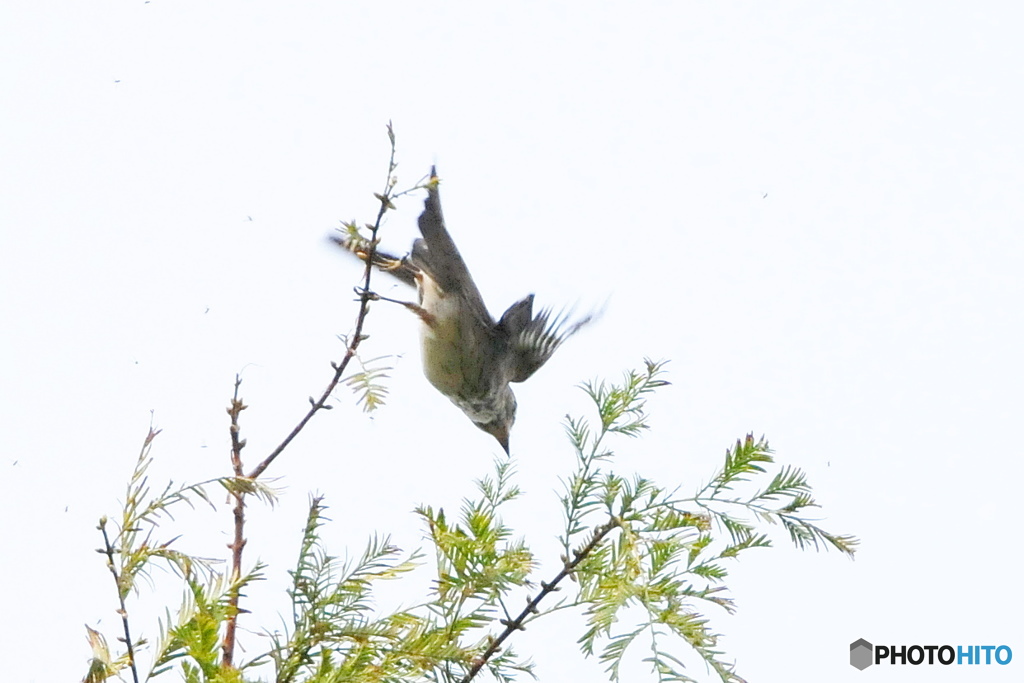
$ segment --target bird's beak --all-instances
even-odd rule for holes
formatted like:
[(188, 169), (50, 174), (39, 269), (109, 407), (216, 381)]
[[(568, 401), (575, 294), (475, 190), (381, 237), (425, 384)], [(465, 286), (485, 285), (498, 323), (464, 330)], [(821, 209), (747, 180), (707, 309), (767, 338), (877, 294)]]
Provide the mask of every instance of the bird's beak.
[(485, 431), (496, 439), (505, 451), (506, 455), (510, 455), (509, 445), (510, 425), (504, 425), (499, 422), (493, 422), (488, 424), (481, 424), (477, 423), (480, 428)]

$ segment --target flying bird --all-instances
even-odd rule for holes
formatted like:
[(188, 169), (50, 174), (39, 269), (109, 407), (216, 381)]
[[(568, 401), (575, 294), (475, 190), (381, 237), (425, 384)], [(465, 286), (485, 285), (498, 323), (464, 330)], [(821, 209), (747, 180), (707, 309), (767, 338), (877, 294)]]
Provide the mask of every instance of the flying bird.
[[(525, 381), (547, 362), (562, 343), (592, 319), (591, 315), (572, 322), (563, 314), (554, 314), (549, 308), (533, 313), (534, 294), (530, 294), (510, 306), (497, 321), (491, 316), (467, 267), (445, 225), (440, 203), (436, 170), (432, 167), (424, 209), (417, 222), (422, 238), (416, 239), (409, 255), (400, 257), (374, 250), (372, 264), (418, 290), (418, 303), (400, 302), (420, 318), (420, 338), (424, 373), (429, 382), (461, 410), (476, 426), (494, 437), (508, 455), (510, 432), (515, 419), (517, 402), (509, 383)], [(370, 256), (370, 246), (366, 239), (347, 233), (331, 239), (366, 261)]]

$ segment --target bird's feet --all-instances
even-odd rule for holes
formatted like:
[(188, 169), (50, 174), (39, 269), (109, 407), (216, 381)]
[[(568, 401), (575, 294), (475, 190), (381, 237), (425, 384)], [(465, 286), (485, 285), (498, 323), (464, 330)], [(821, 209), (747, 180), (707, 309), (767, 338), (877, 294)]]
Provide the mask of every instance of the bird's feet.
[(378, 293), (356, 286), (355, 291), (361, 301), (364, 297), (368, 301), (384, 301), (400, 305), (417, 315), (426, 324), (431, 326), (436, 318), (421, 306), (415, 303), (391, 298), (380, 295)]

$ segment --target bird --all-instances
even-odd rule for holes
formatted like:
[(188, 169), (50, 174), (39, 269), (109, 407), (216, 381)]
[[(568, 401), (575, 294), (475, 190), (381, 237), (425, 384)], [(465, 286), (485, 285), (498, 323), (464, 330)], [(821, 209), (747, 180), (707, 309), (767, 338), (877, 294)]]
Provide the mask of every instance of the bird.
[[(570, 322), (569, 315), (544, 308), (533, 314), (534, 294), (530, 294), (512, 304), (497, 321), (491, 316), (465, 262), (446, 227), (441, 208), (436, 168), (432, 166), (423, 210), (418, 219), (418, 227), (422, 237), (415, 240), (410, 253), (404, 257), (398, 257), (373, 249), (372, 265), (417, 289), (418, 303), (397, 301), (420, 318), (420, 342), (424, 374), (429, 383), (456, 406), (479, 428), (496, 439), (506, 454), (510, 453), (510, 433), (517, 413), (517, 401), (510, 384), (524, 382), (549, 360), (559, 347), (595, 316), (589, 315)], [(330, 237), (333, 241), (365, 261), (371, 258), (370, 242), (351, 231)]]

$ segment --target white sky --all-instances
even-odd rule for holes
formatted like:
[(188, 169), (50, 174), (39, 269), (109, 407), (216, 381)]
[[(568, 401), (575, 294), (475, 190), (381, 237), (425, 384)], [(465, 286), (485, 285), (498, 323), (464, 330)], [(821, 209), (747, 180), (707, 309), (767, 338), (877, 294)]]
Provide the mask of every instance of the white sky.
[[(359, 270), (323, 239), (343, 219), (371, 220), (387, 162), (386, 121), (395, 121), (403, 187), (438, 163), (447, 221), (494, 313), (533, 290), (541, 305), (608, 303), (607, 311), (518, 392), (521, 409), (512, 442), (527, 499), (509, 509), (509, 521), (532, 535), (546, 568), (554, 566), (558, 507), (552, 492), (573, 458), (559, 421), (587, 405), (573, 384), (592, 377), (615, 379), (646, 356), (671, 359), (671, 386), (651, 401), (654, 430), (641, 442), (621, 443), (622, 465), (691, 489), (707, 479), (728, 445), (748, 431), (768, 436), (780, 460), (807, 470), (829, 528), (864, 540), (857, 560), (780, 548), (753, 552), (731, 567), (737, 616), (714, 615), (723, 646), (751, 681), (968, 680), (959, 667), (853, 670), (847, 663), (849, 642), (1010, 645), (1017, 657), (1009, 667), (972, 668), (970, 680), (1018, 680), (1024, 656), (1018, 529), (1022, 363), (1024, 84), (1023, 10), (1012, 3), (804, 2), (469, 3), (383, 2), (14, 2), (0, 7), (0, 388), (0, 585), (6, 586), (0, 639), (7, 681), (79, 680), (88, 656), (83, 622), (115, 636), (114, 589), (98, 554), (97, 518), (113, 513), (153, 412), (160, 429), (153, 477), (192, 481), (228, 473), (226, 405), (234, 373), (243, 372), (245, 454), (252, 464), (275, 446), (324, 386), (355, 312), (351, 289)], [(322, 413), (270, 471), (286, 489), (279, 509), (251, 511), (247, 558), (271, 560), (270, 580), (250, 591), (263, 616), (243, 619), (246, 628), (273, 627), (310, 491), (326, 494), (335, 522), (325, 532), (332, 552), (358, 554), (373, 531), (388, 532), (406, 549), (420, 545), (421, 529), (410, 511), (419, 502), (456, 510), (499, 448), (429, 387), (420, 373), (414, 318), (396, 307), (379, 306), (372, 314), (367, 356), (396, 353), (389, 406), (368, 420), (343, 392), (334, 411)], [(578, 656), (566, 620), (523, 633), (516, 650), (534, 654), (541, 680), (601, 680), (599, 666)], [(225, 507), (182, 516), (183, 549), (223, 556), (230, 520)], [(386, 247), (407, 250), (422, 202), (403, 200), (383, 232)], [(246, 634), (251, 653), (266, 644)]]

